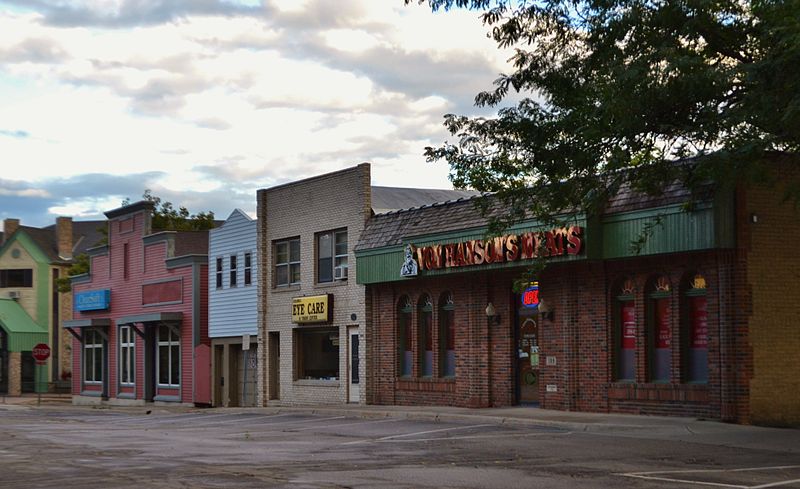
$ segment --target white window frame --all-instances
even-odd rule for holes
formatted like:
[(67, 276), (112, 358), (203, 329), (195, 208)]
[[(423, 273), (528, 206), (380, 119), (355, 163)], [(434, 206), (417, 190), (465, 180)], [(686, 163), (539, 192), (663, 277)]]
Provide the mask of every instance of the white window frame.
[[(118, 361), (120, 385), (125, 386), (131, 386), (135, 385), (135, 369), (136, 363), (135, 358), (135, 334), (131, 325), (124, 325), (119, 328), (119, 352)], [(124, 364), (123, 357), (123, 350), (128, 350), (127, 364), (128, 372), (128, 378), (125, 378), (123, 368)]]
[(253, 283), (252, 279), (253, 259), (252, 261), (253, 254), (249, 251), (244, 253), (243, 262), (243, 286), (249, 286)]
[[(317, 253), (316, 262), (317, 270), (316, 277), (317, 283), (331, 283), (339, 281), (346, 281), (348, 277), (335, 278), (335, 270), (340, 267), (348, 269), (348, 258), (349, 250), (347, 232), (347, 227), (318, 233), (316, 236), (316, 243)], [(320, 272), (322, 268), (320, 264), (322, 257), (320, 241), (325, 235), (330, 235), (331, 243), (330, 253), (331, 265), (330, 274), (331, 280), (320, 280)], [(337, 238), (342, 235), (346, 236), (344, 240), (345, 246), (344, 253), (337, 253), (336, 247), (337, 243)]]
[[(301, 278), (296, 282), (292, 282), (292, 267), (296, 265), (299, 269), (301, 265), (301, 257), (298, 257), (298, 260), (292, 261), (291, 256), (291, 252), (292, 242), (298, 242), (298, 248), (300, 248), (300, 238), (290, 238), (281, 240), (275, 242), (275, 252), (274, 277), (275, 287), (287, 287), (300, 284)], [(287, 245), (287, 262), (278, 262), (277, 259), (278, 255), (277, 248), (282, 245)], [(277, 270), (281, 267), (286, 267), (287, 273), (287, 283), (282, 284), (277, 282)]]
[[(84, 384), (99, 385), (103, 383), (103, 361), (104, 351), (103, 338), (99, 331), (92, 329), (86, 329), (84, 333), (82, 374)], [(87, 359), (91, 353), (92, 362), (92, 371), (93, 375), (91, 380), (86, 378), (86, 371)], [(99, 366), (95, 361), (95, 349), (101, 349), (100, 362)], [(90, 336), (92, 339), (92, 343), (88, 343)], [(99, 380), (97, 378), (99, 372)]]
[(215, 274), (215, 289), (222, 289), (224, 285), (223, 279), (223, 275), (224, 261), (222, 257), (216, 257)]
[(238, 254), (233, 254), (229, 256), (229, 287), (231, 288), (238, 287)]
[[(158, 387), (169, 388), (176, 388), (180, 387), (181, 363), (180, 332), (176, 327), (165, 324), (161, 324), (157, 327), (156, 336), (156, 381)], [(170, 383), (165, 384), (160, 382), (161, 364), (160, 348), (166, 347), (168, 352), (167, 360), (168, 376)], [(177, 383), (172, 383), (172, 347), (177, 346), (178, 356), (178, 368)], [(165, 342), (161, 340), (161, 328), (166, 328), (169, 332), (168, 338)], [(177, 336), (177, 340), (172, 340), (173, 333)]]

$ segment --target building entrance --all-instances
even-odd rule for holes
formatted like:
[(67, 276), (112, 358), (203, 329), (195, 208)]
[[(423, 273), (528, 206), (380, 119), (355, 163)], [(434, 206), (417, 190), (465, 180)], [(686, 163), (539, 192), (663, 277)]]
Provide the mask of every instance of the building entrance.
[(522, 308), (518, 313), (517, 324), (517, 358), (518, 400), (520, 404), (539, 405), (539, 392), (540, 362), (538, 334), (538, 318), (535, 310)]

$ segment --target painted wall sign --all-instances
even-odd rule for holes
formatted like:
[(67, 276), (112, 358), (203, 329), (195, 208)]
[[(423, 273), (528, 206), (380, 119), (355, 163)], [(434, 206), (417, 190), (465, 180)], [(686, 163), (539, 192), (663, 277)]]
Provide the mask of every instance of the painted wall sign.
[(530, 309), (538, 309), (539, 303), (539, 288), (538, 284), (535, 284), (525, 289), (521, 296), (521, 303), (522, 307)]
[(181, 302), (182, 298), (183, 283), (181, 279), (175, 280), (165, 281), (142, 285), (142, 305)]
[(110, 297), (111, 293), (110, 289), (101, 289), (99, 290), (87, 291), (74, 294), (74, 310), (79, 311), (105, 310), (110, 307)]
[(292, 305), (292, 322), (299, 324), (316, 323), (328, 323), (332, 321), (333, 305), (333, 294), (327, 294), (325, 295), (299, 297), (293, 298)]
[(579, 225), (542, 232), (530, 232), (522, 234), (510, 234), (486, 240), (477, 240), (420, 247), (410, 246), (415, 258), (416, 264), (420, 270), (429, 270), (528, 260), (540, 257), (551, 257), (580, 254), (583, 248), (583, 229)]

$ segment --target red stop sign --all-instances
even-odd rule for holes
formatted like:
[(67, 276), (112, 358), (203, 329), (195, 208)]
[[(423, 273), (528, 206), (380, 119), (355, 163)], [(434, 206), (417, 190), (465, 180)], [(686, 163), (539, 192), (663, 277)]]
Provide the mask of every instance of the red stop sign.
[(38, 362), (43, 362), (47, 360), (50, 356), (51, 352), (50, 347), (46, 344), (40, 343), (35, 345), (32, 351), (32, 355), (34, 359)]

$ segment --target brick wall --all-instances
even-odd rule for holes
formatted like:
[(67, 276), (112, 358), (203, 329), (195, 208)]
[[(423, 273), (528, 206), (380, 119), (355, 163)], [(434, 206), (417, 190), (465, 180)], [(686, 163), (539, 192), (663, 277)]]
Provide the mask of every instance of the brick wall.
[[(732, 266), (731, 252), (707, 252), (603, 262), (585, 262), (550, 266), (540, 278), (540, 297), (547, 302), (554, 313), (553, 320), (539, 319), (540, 368), (539, 397), (541, 406), (549, 409), (711, 417), (723, 418), (722, 403), (736, 393), (730, 377), (721, 366), (724, 358), (731, 355), (733, 325), (729, 314), (719, 303), (730, 303)], [(505, 272), (474, 272), (435, 278), (420, 278), (387, 284), (370, 285), (372, 340), (371, 353), (375, 404), (424, 405), (449, 405), (471, 407), (506, 406), (516, 403), (516, 375), (515, 312), (517, 297), (512, 291), (512, 282), (521, 270)], [(422, 295), (427, 293), (433, 300), (434, 344), (438, 344), (438, 299), (445, 290), (451, 292), (455, 306), (456, 344), (456, 374), (454, 379), (421, 377), (416, 360), (410, 378), (398, 378), (398, 303), (406, 295), (415, 306)], [(699, 273), (706, 279), (707, 287), (709, 342), (709, 381), (704, 384), (691, 384), (681, 381), (685, 364), (681, 352), (681, 323), (686, 319), (684, 293), (687, 280)], [(671, 379), (663, 384), (648, 381), (646, 338), (646, 285), (657, 276), (665, 276), (670, 283)], [(636, 374), (633, 382), (615, 382), (612, 371), (614, 356), (614, 323), (612, 309), (617, 292), (612, 287), (626, 277), (633, 281), (636, 324)], [(412, 350), (418, 352), (418, 309), (414, 306), (412, 314)], [(484, 310), (490, 300), (502, 319), (499, 325), (488, 323)], [(555, 358), (556, 364), (547, 366), (545, 360), (547, 356)], [(439, 364), (438, 351), (434, 347), (434, 365)], [(554, 386), (555, 391), (547, 392), (547, 385)]]
[[(747, 257), (746, 275), (749, 289), (741, 292), (749, 293), (752, 299), (749, 321), (749, 337), (752, 348), (752, 377), (750, 381), (750, 413), (752, 422), (760, 424), (800, 425), (800, 341), (800, 255), (796, 249), (800, 239), (800, 213), (791, 201), (782, 203), (787, 181), (798, 181), (800, 172), (789, 167), (776, 167), (774, 177), (778, 183), (776, 187), (766, 186), (752, 186), (742, 193), (740, 228), (743, 251)], [(757, 222), (752, 222), (752, 216), (757, 216)]]

